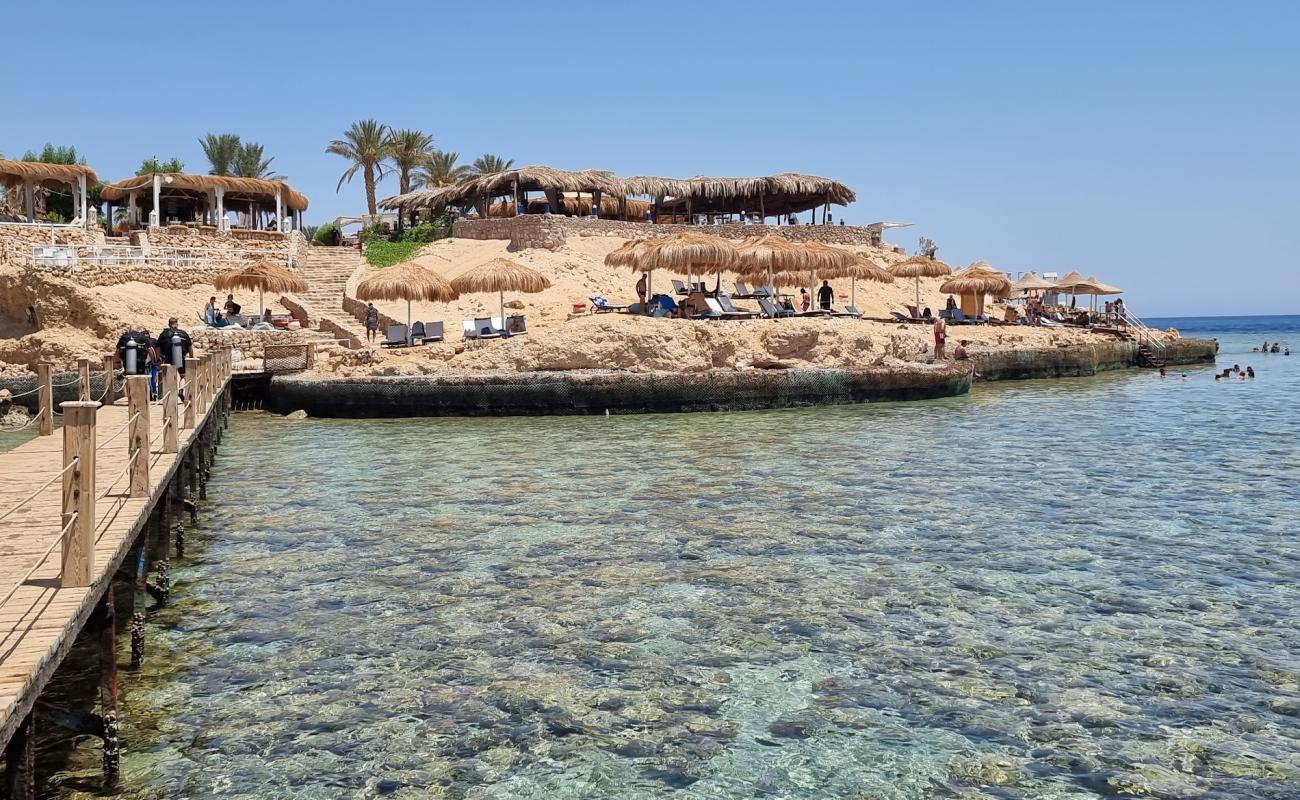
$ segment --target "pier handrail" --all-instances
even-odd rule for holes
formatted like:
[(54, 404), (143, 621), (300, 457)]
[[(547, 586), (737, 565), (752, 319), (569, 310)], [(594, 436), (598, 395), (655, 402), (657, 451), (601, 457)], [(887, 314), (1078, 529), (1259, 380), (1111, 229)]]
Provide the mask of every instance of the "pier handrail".
[(1129, 312), (1127, 308), (1123, 309), (1123, 322), (1134, 331), (1138, 339), (1139, 344), (1147, 346), (1161, 361), (1165, 361), (1166, 347), (1163, 341), (1155, 335), (1155, 331), (1144, 323), (1141, 319)]
[(74, 456), (72, 460), (58, 473), (52, 478), (17, 504), (0, 514), (0, 521), (2, 521), (33, 500), (56, 482), (62, 479), (66, 473), (76, 465), (78, 458)]
[(71, 528), (77, 522), (78, 512), (70, 512), (69, 517), (65, 525), (47, 548), (36, 560), (31, 567), (20, 580), (13, 584), (0, 601), (0, 608), (26, 583), (45, 562), (56, 546), (61, 544)]

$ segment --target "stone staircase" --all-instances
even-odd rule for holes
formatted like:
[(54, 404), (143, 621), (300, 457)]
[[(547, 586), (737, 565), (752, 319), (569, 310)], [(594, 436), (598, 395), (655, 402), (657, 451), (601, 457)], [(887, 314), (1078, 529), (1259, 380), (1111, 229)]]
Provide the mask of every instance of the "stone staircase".
[(312, 247), (307, 250), (304, 256), (297, 265), (297, 269), (308, 282), (309, 290), (296, 296), (310, 308), (313, 327), (319, 328), (321, 319), (326, 319), (365, 342), (364, 326), (342, 308), (346, 283), (363, 261), (358, 251), (352, 248)]

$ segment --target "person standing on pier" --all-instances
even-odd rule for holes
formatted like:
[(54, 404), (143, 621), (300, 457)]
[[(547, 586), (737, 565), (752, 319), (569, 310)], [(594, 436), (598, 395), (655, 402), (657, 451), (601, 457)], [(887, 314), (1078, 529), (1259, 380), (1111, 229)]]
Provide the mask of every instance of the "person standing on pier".
[(178, 374), (183, 377), (185, 373), (185, 358), (192, 353), (192, 342), (189, 334), (178, 326), (178, 321), (177, 317), (171, 317), (168, 322), (168, 327), (162, 331), (156, 341), (156, 347), (161, 363), (171, 365), (177, 368)]

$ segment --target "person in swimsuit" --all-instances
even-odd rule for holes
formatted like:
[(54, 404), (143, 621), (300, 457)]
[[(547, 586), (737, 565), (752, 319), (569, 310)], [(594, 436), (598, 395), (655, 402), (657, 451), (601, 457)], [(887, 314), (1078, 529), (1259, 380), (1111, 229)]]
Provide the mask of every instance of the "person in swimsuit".
[(376, 336), (379, 325), (379, 313), (376, 307), (371, 303), (367, 303), (365, 322), (366, 333), (368, 342), (373, 342)]
[(935, 321), (933, 328), (935, 347), (935, 360), (942, 360), (946, 358), (945, 348), (946, 332), (946, 321), (943, 317), (939, 317)]

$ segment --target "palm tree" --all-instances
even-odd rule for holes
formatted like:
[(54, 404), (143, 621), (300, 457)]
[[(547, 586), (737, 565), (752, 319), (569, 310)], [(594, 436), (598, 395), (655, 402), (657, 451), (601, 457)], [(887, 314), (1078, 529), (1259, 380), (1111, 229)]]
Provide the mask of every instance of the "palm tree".
[(352, 162), (350, 166), (342, 175), (336, 187), (336, 192), (361, 169), (364, 176), (368, 212), (372, 217), (377, 215), (375, 183), (385, 176), (384, 163), (389, 154), (388, 137), (388, 127), (373, 118), (353, 123), (340, 140), (333, 140), (325, 151), (340, 156)]
[(473, 172), (477, 174), (484, 174), (502, 172), (506, 171), (512, 168), (514, 161), (513, 159), (507, 160), (493, 154), (488, 153), (473, 161)]
[(472, 169), (469, 165), (457, 164), (459, 153), (434, 150), (429, 159), (415, 174), (414, 181), (417, 186), (428, 188), (438, 188), (454, 184), (471, 174)]
[[(389, 158), (399, 174), (399, 192), (403, 194), (408, 193), (411, 189), (413, 171), (428, 162), (433, 152), (433, 136), (414, 129), (399, 129), (390, 131), (388, 139)], [(398, 215), (399, 229), (402, 224), (402, 214), (399, 208)]]
[(216, 135), (209, 133), (199, 142), (210, 164), (209, 174), (221, 176), (230, 176), (234, 174), (236, 162), (242, 147), (240, 137), (235, 134), (220, 134)]
[(264, 148), (260, 143), (249, 142), (241, 145), (236, 153), (232, 166), (233, 175), (238, 177), (255, 178), (270, 180), (284, 180), (284, 176), (271, 171), (270, 166), (275, 157), (264, 158)]

